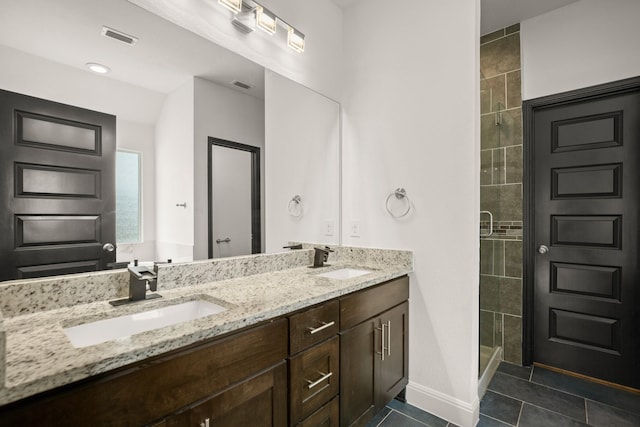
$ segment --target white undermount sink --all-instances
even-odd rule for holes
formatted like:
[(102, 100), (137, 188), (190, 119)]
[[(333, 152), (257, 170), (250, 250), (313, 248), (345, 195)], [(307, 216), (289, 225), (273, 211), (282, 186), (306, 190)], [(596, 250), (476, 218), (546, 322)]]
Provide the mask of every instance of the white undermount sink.
[(317, 276), (324, 277), (332, 279), (344, 280), (353, 278), (368, 274), (373, 271), (368, 270), (352, 268), (343, 268), (339, 269), (330, 271), (323, 273), (317, 274)]
[(200, 300), (195, 300), (123, 316), (101, 320), (65, 328), (64, 331), (74, 347), (79, 348), (85, 347), (130, 336), (135, 334), (201, 318), (207, 316), (223, 312), (226, 308), (211, 302)]

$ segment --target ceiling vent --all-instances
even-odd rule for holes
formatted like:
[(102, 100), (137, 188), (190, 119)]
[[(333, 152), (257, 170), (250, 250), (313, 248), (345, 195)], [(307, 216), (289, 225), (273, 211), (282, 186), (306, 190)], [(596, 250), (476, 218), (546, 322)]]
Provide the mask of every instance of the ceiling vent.
[(235, 81), (232, 81), (232, 84), (243, 89), (247, 90), (251, 88), (251, 85), (247, 84), (237, 80), (233, 80)]
[(127, 34), (117, 30), (104, 26), (102, 28), (101, 34), (106, 37), (116, 40), (129, 45), (134, 45), (138, 40), (138, 38)]

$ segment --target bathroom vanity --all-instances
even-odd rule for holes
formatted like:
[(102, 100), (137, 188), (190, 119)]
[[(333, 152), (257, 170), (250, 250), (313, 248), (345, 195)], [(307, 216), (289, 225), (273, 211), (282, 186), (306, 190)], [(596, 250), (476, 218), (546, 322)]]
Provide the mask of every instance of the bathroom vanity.
[[(269, 425), (278, 426), (363, 425), (407, 385), (408, 309), (410, 261), (380, 258), (337, 256), (339, 263), (318, 270), (303, 266), (162, 290), (162, 280), (158, 287), (163, 299), (132, 304), (128, 307), (107, 308), (104, 301), (4, 318), (6, 338), (5, 386), (0, 393), (0, 425), (153, 425), (162, 426)], [(162, 306), (194, 298), (215, 300), (227, 309), (222, 313), (83, 348), (73, 348), (62, 331), (77, 316), (85, 321), (112, 317), (125, 311), (146, 310), (147, 305)], [(346, 266), (369, 270), (368, 274), (342, 279), (320, 276), (324, 272), (336, 272)], [(24, 343), (25, 339), (41, 339), (38, 343)]]

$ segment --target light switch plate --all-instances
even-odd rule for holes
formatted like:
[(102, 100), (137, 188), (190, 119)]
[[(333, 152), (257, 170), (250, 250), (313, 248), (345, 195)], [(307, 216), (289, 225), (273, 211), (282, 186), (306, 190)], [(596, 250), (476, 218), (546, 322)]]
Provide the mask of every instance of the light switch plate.
[(332, 220), (326, 220), (323, 225), (324, 235), (327, 236), (333, 236), (334, 234), (334, 221)]
[(358, 220), (352, 220), (350, 224), (350, 236), (353, 237), (360, 237), (361, 229), (360, 221)]

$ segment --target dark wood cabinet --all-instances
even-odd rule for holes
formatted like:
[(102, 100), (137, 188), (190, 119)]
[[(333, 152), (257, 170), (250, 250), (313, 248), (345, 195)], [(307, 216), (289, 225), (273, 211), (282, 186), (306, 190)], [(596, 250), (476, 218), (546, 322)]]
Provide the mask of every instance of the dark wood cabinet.
[[(310, 308), (290, 316), (290, 351), (292, 355), (289, 360), (289, 391), (290, 399), (289, 403), (290, 425), (319, 426), (327, 425), (326, 422), (330, 422), (333, 410), (327, 407), (323, 410), (327, 413), (318, 414), (319, 409), (337, 396), (339, 389), (340, 376), (339, 357), (339, 339), (337, 335), (339, 322), (339, 304), (337, 300), (333, 300), (318, 306)], [(331, 425), (337, 425), (335, 421)]]
[(306, 351), (290, 359), (290, 404), (291, 424), (294, 425), (317, 409), (338, 394), (340, 377), (339, 370), (339, 338), (335, 335), (333, 338)]
[(339, 427), (339, 397), (335, 397), (328, 403), (319, 409), (300, 423), (297, 425), (300, 427)]
[(286, 362), (283, 362), (275, 367), (257, 375), (216, 394), (204, 402), (166, 419), (162, 425), (166, 427), (212, 427), (216, 426), (235, 427), (257, 426), (274, 427), (287, 425), (287, 377)]
[[(341, 300), (341, 325), (344, 319), (352, 319), (343, 323), (350, 328), (340, 332), (341, 355), (340, 414), (340, 426), (363, 426), (408, 384), (408, 301), (408, 278), (402, 278), (375, 288), (349, 296)], [(375, 315), (361, 322), (362, 317)], [(401, 302), (393, 308), (391, 304)], [(384, 311), (376, 313), (379, 309)]]
[(0, 427), (17, 425), (76, 426), (155, 426), (159, 427), (276, 426), (329, 427), (363, 425), (407, 385), (408, 311), (408, 280), (405, 276), (268, 322), (158, 356), (0, 407)]
[(375, 360), (377, 364), (376, 371), (376, 408), (381, 409), (404, 389), (408, 382), (408, 301), (398, 306), (380, 315), (376, 320), (380, 326), (378, 335), (380, 340), (380, 352), (384, 352), (384, 359), (377, 350)]
[[(49, 392), (0, 408), (0, 426), (36, 425), (57, 426), (142, 426), (160, 422), (166, 416), (217, 394), (235, 384), (239, 384), (251, 378), (257, 373), (281, 363), (286, 359), (288, 351), (288, 319), (279, 319), (272, 322), (205, 343), (153, 358)], [(286, 403), (286, 377), (283, 399)]]

